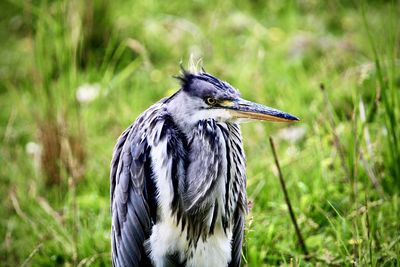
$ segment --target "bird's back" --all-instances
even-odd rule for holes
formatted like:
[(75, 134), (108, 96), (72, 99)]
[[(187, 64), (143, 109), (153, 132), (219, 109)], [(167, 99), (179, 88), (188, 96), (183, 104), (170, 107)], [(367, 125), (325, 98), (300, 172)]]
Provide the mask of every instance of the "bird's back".
[(152, 263), (157, 266), (181, 265), (186, 266), (228, 266), (239, 266), (243, 234), (244, 214), (246, 210), (245, 177), (245, 165), (239, 125), (227, 123), (219, 123), (212, 119), (199, 121), (191, 131), (181, 129), (168, 111), (167, 106), (168, 100), (162, 100), (145, 111), (120, 137), (115, 147), (111, 167), (111, 191), (113, 264), (117, 266), (146, 266)]

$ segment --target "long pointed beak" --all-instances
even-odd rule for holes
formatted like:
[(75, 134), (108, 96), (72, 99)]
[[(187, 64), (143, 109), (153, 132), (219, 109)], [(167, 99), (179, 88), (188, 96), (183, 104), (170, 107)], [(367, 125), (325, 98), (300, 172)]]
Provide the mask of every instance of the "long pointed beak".
[(234, 118), (239, 119), (262, 120), (267, 121), (286, 122), (290, 122), (299, 121), (300, 119), (288, 113), (253, 102), (245, 100), (241, 98), (233, 101), (225, 101), (220, 104), (223, 108), (225, 108), (230, 111), (230, 112)]

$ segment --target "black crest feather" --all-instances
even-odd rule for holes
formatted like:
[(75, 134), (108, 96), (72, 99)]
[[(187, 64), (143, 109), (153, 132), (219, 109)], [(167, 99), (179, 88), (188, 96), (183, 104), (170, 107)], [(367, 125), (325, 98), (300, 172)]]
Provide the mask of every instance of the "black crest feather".
[(191, 86), (194, 80), (198, 80), (206, 82), (211, 84), (215, 87), (219, 89), (228, 93), (237, 93), (235, 89), (234, 89), (227, 83), (219, 79), (208, 73), (202, 68), (199, 72), (193, 73), (185, 69), (181, 63), (180, 65), (181, 71), (180, 75), (173, 77), (180, 81), (181, 86), (184, 91), (191, 91)]

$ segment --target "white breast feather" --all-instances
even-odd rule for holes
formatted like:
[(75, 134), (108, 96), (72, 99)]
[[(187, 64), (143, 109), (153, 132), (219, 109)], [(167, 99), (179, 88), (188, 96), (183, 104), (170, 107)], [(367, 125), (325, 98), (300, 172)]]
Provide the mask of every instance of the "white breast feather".
[[(181, 259), (186, 258), (185, 252), (189, 253), (188, 248), (189, 243), (186, 237), (186, 231), (181, 232), (181, 224), (177, 225), (175, 216), (171, 216), (170, 204), (173, 198), (173, 191), (170, 171), (171, 169), (172, 160), (167, 155), (167, 141), (164, 139), (153, 145), (151, 152), (152, 164), (152, 169), (156, 179), (155, 179), (157, 190), (157, 198), (159, 205), (159, 221), (152, 228), (152, 233), (149, 239), (145, 241), (146, 252), (150, 252), (150, 257), (153, 263), (157, 267), (165, 267), (165, 256), (179, 251)], [(230, 241), (232, 237), (232, 229), (227, 229), (226, 234), (223, 230), (220, 215), (224, 213), (223, 197), (225, 190), (225, 181), (219, 182), (219, 187), (216, 191), (219, 204), (219, 217), (215, 226), (214, 234), (210, 236), (204, 241), (200, 238), (192, 257), (188, 258), (185, 266), (192, 267), (199, 267), (226, 266), (231, 259), (231, 246)], [(222, 177), (218, 178), (226, 180), (226, 165)], [(211, 224), (211, 219), (204, 223)], [(159, 131), (163, 127), (159, 127)]]

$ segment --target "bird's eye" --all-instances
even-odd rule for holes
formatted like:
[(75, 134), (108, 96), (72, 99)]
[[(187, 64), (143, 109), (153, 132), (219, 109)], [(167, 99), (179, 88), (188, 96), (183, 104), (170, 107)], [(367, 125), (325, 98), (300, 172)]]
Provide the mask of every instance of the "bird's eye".
[(217, 103), (216, 99), (212, 98), (213, 97), (208, 97), (205, 99), (207, 104), (211, 105), (215, 105)]

